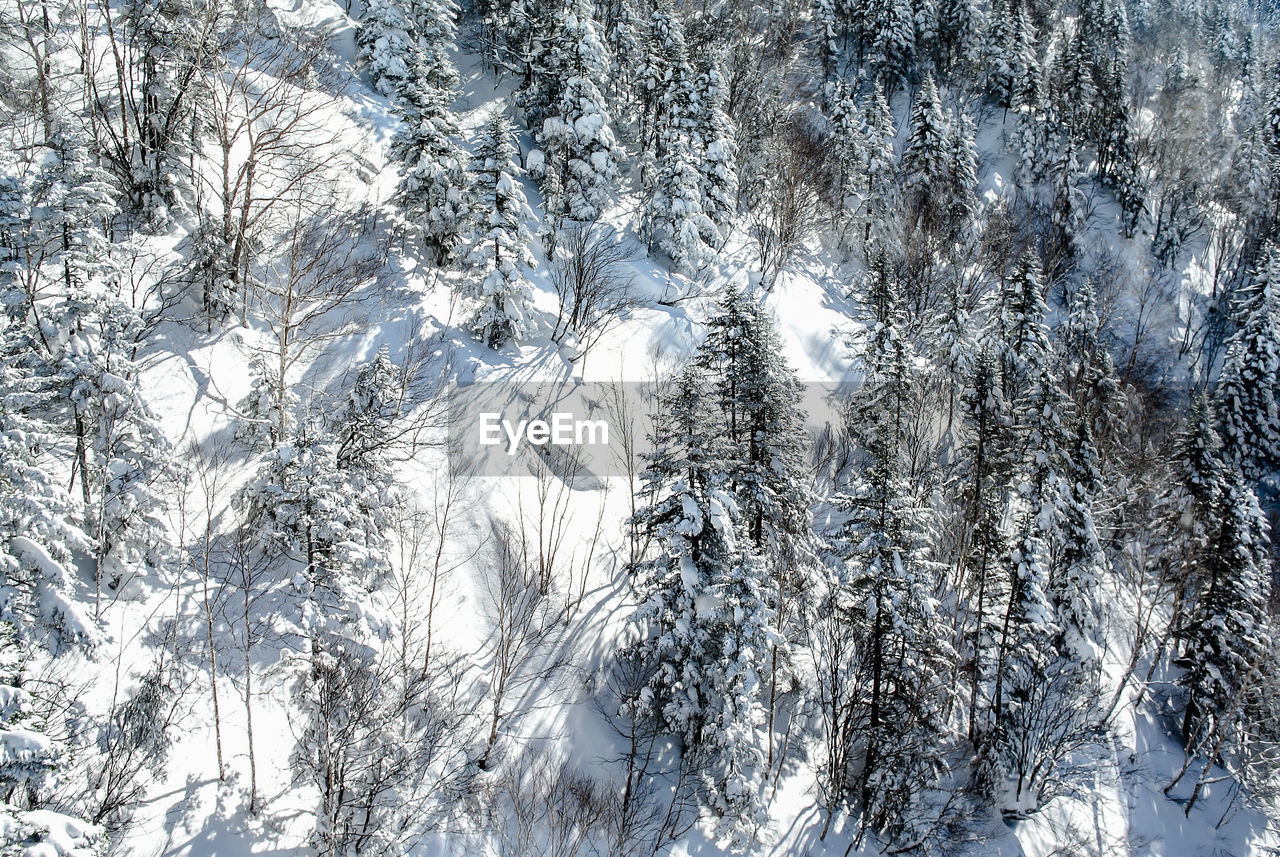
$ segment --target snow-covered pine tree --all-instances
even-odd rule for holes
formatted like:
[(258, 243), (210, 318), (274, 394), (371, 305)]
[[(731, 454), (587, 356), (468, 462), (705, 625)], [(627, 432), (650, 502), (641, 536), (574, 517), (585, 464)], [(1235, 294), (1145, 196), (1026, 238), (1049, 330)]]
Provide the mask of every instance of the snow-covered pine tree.
[(902, 203), (898, 196), (898, 163), (895, 153), (896, 128), (888, 101), (878, 91), (867, 97), (863, 115), (864, 157), (862, 168), (865, 178), (866, 196), (863, 212), (864, 222), (862, 232), (864, 256), (869, 259), (882, 252), (894, 259), (902, 251), (898, 225)]
[(719, 238), (715, 225), (703, 210), (702, 177), (698, 168), (698, 156), (689, 131), (672, 127), (660, 143), (654, 190), (648, 213), (650, 241), (670, 257), (675, 268), (691, 275), (698, 273), (715, 259), (715, 251), (706, 239), (707, 234)]
[(486, 123), (476, 150), (471, 170), (476, 182), (476, 203), (473, 210), (471, 245), (468, 258), (472, 270), (464, 281), (462, 293), (480, 304), (471, 327), (490, 348), (500, 348), (509, 341), (527, 336), (531, 330), (526, 304), (530, 296), (530, 287), (524, 271), (537, 265), (530, 246), (533, 238), (529, 225), (534, 218), (519, 182), (521, 170), (517, 163), (513, 129), (509, 120), (500, 109)]
[(149, 574), (161, 569), (168, 543), (161, 483), (171, 475), (170, 445), (158, 420), (142, 396), (136, 354), (143, 323), (136, 310), (112, 291), (116, 284), (93, 281), (77, 286), (47, 312), (65, 334), (57, 354), (59, 376), (68, 404), (62, 416), (75, 443), (73, 473), (83, 501), (82, 522), (92, 541), (96, 598), (100, 598), (103, 583), (114, 589), (136, 574)]
[[(26, 661), (37, 651), (51, 657), (77, 647), (94, 647), (100, 635), (73, 595), (70, 567), (73, 551), (88, 551), (92, 543), (79, 526), (76, 505), (63, 489), (54, 456), (54, 430), (42, 416), (56, 408), (60, 393), (19, 299), (8, 303), (0, 334), (0, 534), (0, 587), (6, 594), (0, 609), (0, 753), (5, 761), (0, 767), (0, 849), (22, 854), (33, 848), (52, 855), (71, 854), (63, 846), (85, 855), (103, 854), (106, 843), (99, 829), (83, 821), (44, 808), (50, 777), (60, 763), (61, 751), (34, 714), (31, 695), (23, 686)], [(11, 281), (5, 284), (10, 293), (17, 292)]]
[(689, 73), (687, 67), (688, 58), (683, 29), (679, 19), (667, 3), (658, 3), (648, 22), (648, 30), (642, 40), (642, 56), (636, 75), (640, 110), (639, 123), (641, 152), (652, 152), (659, 141), (658, 136), (666, 106), (668, 89), (683, 76)]
[(865, 25), (870, 39), (869, 58), (876, 79), (888, 97), (910, 73), (912, 63), (916, 56), (914, 7), (910, 0), (868, 0)]
[(940, 56), (939, 70), (945, 75), (954, 72), (962, 72), (977, 61), (979, 13), (972, 0), (941, 0), (938, 10), (939, 24), (938, 28)]
[(357, 30), (356, 41), (359, 51), (359, 60), (376, 91), (389, 98), (394, 97), (397, 90), (410, 75), (406, 62), (410, 48), (417, 40), (416, 26), (402, 0), (368, 0), (363, 18)]
[(1007, 598), (1001, 622), (993, 698), (994, 714), (992, 738), (1001, 781), (992, 783), (1003, 811), (1010, 817), (1022, 817), (1039, 809), (1069, 783), (1070, 773), (1059, 768), (1072, 754), (1095, 738), (1098, 662), (1093, 649), (1099, 607), (1097, 587), (1103, 561), (1092, 518), (1091, 478), (1097, 467), (1088, 433), (1080, 437), (1081, 462), (1073, 461), (1065, 426), (1072, 404), (1055, 379), (1037, 260), (1028, 253), (1003, 291), (997, 326), (1008, 344), (1003, 359), (1004, 387), (1011, 403), (1022, 450), (1014, 473), (1016, 529), (1012, 548)]
[(991, 690), (998, 654), (999, 619), (1002, 613), (1000, 597), (1007, 591), (1007, 570), (1008, 538), (1003, 525), (1008, 511), (1015, 445), (1011, 407), (1003, 396), (998, 358), (990, 343), (983, 343), (973, 358), (971, 374), (962, 395), (962, 443), (958, 458), (953, 490), (959, 499), (962, 517), (961, 534), (956, 557), (958, 584), (973, 622), (959, 629), (964, 646), (962, 657), (970, 680), (968, 721), (969, 739), (977, 745), (984, 741), (992, 717)]
[[(671, 11), (660, 7), (654, 12), (651, 47), (665, 52), (660, 61), (650, 63), (641, 83), (654, 85), (653, 127), (655, 162), (646, 181), (645, 231), (650, 248), (656, 247), (668, 255), (677, 269), (691, 275), (703, 269), (713, 260), (720, 236), (717, 227), (706, 213), (697, 124), (698, 99), (679, 21)], [(651, 79), (658, 73), (666, 74), (663, 79)]]
[(1264, 260), (1250, 282), (1239, 290), (1232, 310), (1237, 328), (1226, 342), (1226, 352), (1215, 392), (1222, 440), (1229, 460), (1252, 483), (1270, 473), (1280, 461), (1280, 304), (1276, 291), (1280, 286), (1280, 248), (1273, 244), (1266, 249)]
[(635, 702), (632, 716), (646, 712), (681, 739), (684, 762), (699, 785), (700, 797), (719, 821), (718, 830), (742, 843), (751, 839), (765, 819), (763, 797), (766, 764), (761, 727), (766, 719), (760, 686), (775, 619), (768, 605), (766, 570), (741, 525), (739, 507), (730, 489), (719, 422), (706, 404), (710, 391), (701, 369), (690, 364), (674, 382), (671, 394), (661, 399), (642, 494), (656, 501), (636, 512), (632, 524), (655, 537), (657, 552), (633, 568), (642, 602), (635, 617), (644, 634), (632, 647), (630, 654), (652, 670), (646, 690)]
[(952, 217), (952, 188), (956, 183), (952, 153), (952, 129), (932, 75), (926, 75), (912, 106), (909, 137), (902, 156), (903, 189), (906, 214), (911, 224), (933, 232), (940, 230)]
[(338, 461), (339, 441), (325, 421), (312, 414), (299, 422), (295, 435), (262, 455), (256, 472), (245, 485), (236, 500), (253, 530), (256, 547), (275, 562), (293, 558), (300, 565), (292, 580), (298, 599), (298, 612), (293, 618), (307, 639), (334, 634), (357, 645), (366, 645), (371, 634), (367, 594), (386, 571), (392, 492), (380, 473), (366, 480), (367, 472)]
[(1067, 286), (1067, 316), (1056, 332), (1060, 365), (1057, 370), (1065, 391), (1075, 404), (1076, 413), (1088, 420), (1091, 436), (1105, 438), (1114, 426), (1112, 416), (1123, 398), (1113, 359), (1103, 337), (1098, 311), (1096, 290), (1092, 278), (1086, 277)]
[(454, 92), (446, 86), (451, 68), (441, 69), (421, 47), (411, 45), (407, 57), (408, 74), (397, 90), (397, 104), (402, 120), (391, 143), (389, 157), (398, 164), (401, 175), (393, 199), (428, 249), (434, 253), (436, 265), (443, 265), (456, 255), (466, 229), (468, 212), (466, 158), (459, 143), (460, 133), (451, 105)]
[(863, 824), (895, 839), (916, 834), (917, 797), (942, 777), (948, 731), (944, 713), (949, 707), (949, 675), (955, 654), (937, 628), (934, 574), (923, 547), (929, 524), (929, 510), (914, 496), (906, 479), (909, 425), (921, 394), (922, 366), (902, 328), (903, 304), (883, 255), (874, 263), (867, 298), (875, 319), (862, 355), (865, 381), (851, 403), (846, 425), (857, 446), (861, 468), (850, 490), (836, 498), (836, 504), (850, 515), (836, 538), (836, 548), (844, 563), (843, 592), (835, 607), (864, 654), (859, 668), (863, 694), (856, 702), (865, 727), (858, 732), (857, 775), (846, 779), (857, 791), (844, 797), (861, 805)]
[[(728, 286), (709, 319), (707, 335), (695, 360), (706, 372), (725, 427), (727, 484), (737, 503), (740, 521), (770, 580), (766, 601), (775, 618), (775, 635), (769, 646), (769, 661), (766, 671), (770, 731), (789, 687), (798, 683), (792, 650), (810, 622), (819, 584), (816, 556), (819, 548), (812, 530), (809, 510), (815, 498), (809, 481), (808, 442), (800, 409), (801, 385), (786, 362), (775, 324), (755, 302), (733, 286)], [(769, 764), (773, 763), (774, 735), (769, 731)]]
[(987, 89), (999, 107), (1016, 108), (1023, 102), (1024, 97), (1034, 91), (1033, 82), (1039, 78), (1035, 30), (1027, 14), (1024, 0), (998, 0), (992, 5), (989, 28), (984, 46)]
[(865, 154), (866, 138), (859, 109), (852, 92), (844, 81), (837, 81), (832, 87), (832, 96), (828, 99), (829, 107), (828, 151), (832, 169), (831, 204), (837, 223), (849, 220), (864, 202), (866, 181)]
[(32, 694), (22, 686), (27, 647), (40, 645), (17, 630), (20, 626), (7, 618), (0, 621), (0, 751), (3, 755), (3, 764), (0, 768), (0, 792), (4, 795), (0, 808), (0, 846), (6, 853), (26, 855), (40, 854), (49, 857), (96, 857), (106, 853), (108, 844), (101, 827), (64, 813), (45, 808), (47, 785), (60, 762), (61, 752), (35, 713)]
[(1050, 168), (1052, 180), (1052, 200), (1050, 214), (1050, 235), (1046, 256), (1057, 261), (1052, 267), (1060, 274), (1066, 274), (1082, 257), (1083, 238), (1087, 216), (1085, 196), (1081, 186), (1083, 177), (1074, 144), (1068, 136), (1059, 140), (1059, 151)]
[(1217, 513), (1219, 498), (1227, 492), (1223, 452), (1210, 399), (1202, 389), (1192, 395), (1188, 413), (1174, 442), (1172, 471), (1167, 493), (1160, 498), (1162, 543), (1160, 549), (1161, 567), (1174, 594), (1170, 628), (1176, 633), (1189, 613), (1194, 599), (1208, 578), (1210, 532)]
[(613, 16), (604, 18), (608, 21), (605, 37), (611, 61), (605, 85), (613, 106), (613, 114), (620, 117), (628, 117), (633, 115), (638, 104), (637, 82), (645, 59), (645, 26), (639, 15), (634, 0), (615, 0)]
[[(116, 7), (111, 58), (114, 66), (89, 103), (96, 114), (93, 146), (82, 140), (85, 155), (94, 150), (113, 172), (129, 206), (152, 217), (167, 218), (170, 206), (182, 203), (181, 192), (190, 176), (188, 135), (197, 105), (197, 87), (191, 84), (209, 65), (210, 45), (222, 37), (228, 15), (223, 10), (188, 0), (125, 0)], [(66, 133), (76, 121), (62, 122), (61, 133)]]
[(737, 151), (733, 123), (725, 112), (726, 91), (718, 56), (712, 55), (698, 72), (694, 84), (695, 100), (692, 126), (696, 148), (701, 154), (701, 184), (703, 212), (715, 227), (715, 233), (702, 236), (712, 246), (718, 248), (726, 241), (732, 229), (738, 208), (738, 178), (735, 166)]
[[(840, 26), (837, 17), (837, 0), (814, 0), (813, 11), (819, 55), (822, 63), (824, 83), (830, 83), (840, 69), (840, 62), (843, 52), (839, 37)], [(841, 85), (844, 80), (837, 78), (836, 83)]]
[(388, 348), (384, 345), (376, 353), (373, 360), (359, 367), (345, 404), (332, 422), (338, 445), (336, 456), (339, 465), (348, 470), (381, 471), (376, 477), (389, 486), (393, 478), (385, 466), (396, 423), (406, 405), (406, 391), (401, 370), (391, 359)]
[(544, 11), (550, 20), (542, 22), (544, 46), (534, 73), (535, 81), (526, 95), (527, 111), (535, 138), (545, 151), (545, 158), (534, 178), (541, 179), (550, 227), (565, 218), (588, 223), (598, 218), (615, 190), (619, 177), (619, 153), (613, 131), (609, 108), (601, 90), (611, 63), (597, 30), (592, 0), (563, 0)]
[(1078, 418), (1074, 427), (1061, 490), (1062, 521), (1058, 544), (1054, 546), (1055, 553), (1048, 593), (1054, 609), (1060, 636), (1056, 643), (1058, 656), (1083, 670), (1097, 668), (1101, 659), (1103, 586), (1110, 567), (1097, 529), (1095, 501), (1104, 484), (1088, 418)]
[(1271, 588), (1269, 527), (1252, 490), (1235, 466), (1225, 466), (1221, 490), (1208, 511), (1204, 565), (1194, 577), (1185, 621), (1176, 630), (1180, 650), (1176, 661), (1184, 670), (1177, 683), (1185, 694), (1183, 738), (1189, 759), (1203, 758), (1205, 764), (1213, 764), (1222, 737), (1236, 727), (1243, 698), (1271, 644), (1267, 604)]
[[(449, 56), (449, 52), (457, 45), (458, 34), (457, 19), (460, 10), (454, 0), (410, 0), (408, 10), (418, 41), (409, 47), (420, 47), (424, 54), (423, 61), (427, 70), (426, 81), (440, 90), (453, 91), (458, 85), (458, 73)], [(409, 66), (410, 77), (414, 76), (411, 62)]]
[(295, 423), (295, 409), (298, 403), (297, 395), (278, 377), (279, 371), (263, 354), (255, 353), (249, 359), (250, 391), (237, 405), (239, 413), (235, 437), (257, 453), (277, 447), (293, 434)]

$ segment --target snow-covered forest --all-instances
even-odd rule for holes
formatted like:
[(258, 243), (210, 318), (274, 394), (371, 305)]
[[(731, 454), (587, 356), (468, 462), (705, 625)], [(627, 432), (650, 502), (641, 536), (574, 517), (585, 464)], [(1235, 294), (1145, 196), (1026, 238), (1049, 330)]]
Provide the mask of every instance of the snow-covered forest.
[[(1280, 855), (1280, 556), (1280, 460), (1280, 12), (1255, 0), (0, 0), (0, 853), (7, 855), (387, 855), (529, 857), (1000, 855)], [(481, 471), (462, 449), (461, 392), (531, 401), (535, 385), (586, 395), (612, 435), (608, 455), (590, 458), (541, 424), (504, 473)]]

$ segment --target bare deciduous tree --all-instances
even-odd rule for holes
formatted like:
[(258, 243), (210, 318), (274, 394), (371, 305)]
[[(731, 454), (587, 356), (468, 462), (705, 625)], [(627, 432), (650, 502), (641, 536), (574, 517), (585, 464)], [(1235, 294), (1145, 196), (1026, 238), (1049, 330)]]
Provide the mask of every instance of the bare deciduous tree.
[(634, 276), (626, 269), (631, 257), (614, 231), (594, 223), (562, 230), (550, 270), (550, 279), (560, 301), (552, 338), (558, 344), (574, 338), (580, 353), (585, 354), (618, 320), (621, 315), (636, 304), (632, 291)]

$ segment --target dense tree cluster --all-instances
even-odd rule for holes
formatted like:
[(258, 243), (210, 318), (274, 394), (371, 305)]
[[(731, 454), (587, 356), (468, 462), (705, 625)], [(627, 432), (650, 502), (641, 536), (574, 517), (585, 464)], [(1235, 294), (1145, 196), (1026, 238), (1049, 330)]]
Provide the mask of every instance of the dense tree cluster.
[[(337, 40), (266, 0), (8, 0), (0, 19), (0, 751), (0, 853), (103, 854), (169, 773), (172, 738), (208, 694), (219, 783), (243, 793), (246, 814), (271, 812), (258, 765), (263, 709), (287, 711), (292, 784), (313, 803), (309, 845), (322, 855), (413, 853), (430, 833), (474, 837), (476, 854), (659, 854), (701, 820), (725, 847), (749, 852), (769, 841), (778, 792), (801, 773), (817, 784), (820, 830), (901, 853), (946, 853), (947, 837), (994, 819), (1025, 819), (1115, 773), (1116, 712), (1138, 705), (1183, 755), (1162, 786), (1189, 816), (1211, 794), (1224, 825), (1239, 802), (1273, 815), (1280, 792), (1280, 645), (1273, 526), (1280, 517), (1280, 66), (1274, 11), (1259, 4), (1170, 0), (827, 0), (773, 4), (597, 0), (354, 0), (352, 63), (339, 62)], [(583, 355), (617, 322), (652, 310), (688, 332), (687, 360), (657, 384), (648, 453), (628, 435), (628, 520), (577, 520), (585, 465), (542, 457), (507, 511), (463, 509), (464, 488), (424, 464), (445, 458), (442, 385), (516, 367), (585, 378)], [(835, 422), (815, 439), (805, 426), (805, 389), (788, 363), (788, 283), (805, 276), (849, 322), (806, 334), (854, 364)], [(522, 740), (525, 710), (590, 702), (623, 742), (604, 784)], [(593, 576), (615, 568), (630, 622), (611, 622), (593, 669), (563, 661), (583, 636)], [(486, 621), (479, 650), (454, 653), (436, 634), (450, 574), (474, 570), (461, 599)], [(441, 308), (435, 338), (371, 344), (371, 332)], [(182, 417), (157, 376), (178, 372), (201, 404)], [(194, 354), (248, 367), (232, 396)]]

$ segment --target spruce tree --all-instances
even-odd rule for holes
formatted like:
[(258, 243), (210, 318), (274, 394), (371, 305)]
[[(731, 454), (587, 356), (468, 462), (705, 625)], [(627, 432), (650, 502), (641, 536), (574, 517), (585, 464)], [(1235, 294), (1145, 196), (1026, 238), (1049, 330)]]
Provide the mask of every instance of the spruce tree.
[(460, 131), (450, 104), (453, 97), (448, 70), (432, 63), (426, 51), (415, 45), (410, 48), (408, 58), (408, 76), (398, 89), (398, 105), (402, 120), (392, 140), (389, 155), (397, 164), (401, 175), (393, 199), (427, 248), (434, 253), (436, 264), (443, 265), (455, 255), (463, 238), (468, 213), (466, 159), (459, 143)]
[(478, 143), (472, 169), (476, 184), (477, 198), (473, 213), (471, 247), (468, 257), (472, 270), (463, 286), (463, 294), (480, 304), (471, 326), (477, 335), (492, 348), (498, 349), (511, 340), (526, 337), (532, 328), (526, 305), (530, 296), (530, 286), (524, 272), (536, 265), (530, 246), (532, 235), (529, 226), (533, 215), (518, 181), (521, 171), (515, 160), (516, 152), (511, 123), (499, 110), (489, 120)]
[(1195, 578), (1185, 622), (1176, 630), (1180, 646), (1177, 662), (1185, 670), (1177, 682), (1186, 695), (1183, 722), (1183, 739), (1189, 755), (1206, 755), (1206, 765), (1215, 761), (1208, 748), (1216, 746), (1215, 738), (1235, 726), (1243, 696), (1270, 645), (1267, 605), (1271, 587), (1269, 527), (1253, 492), (1237, 469), (1227, 465), (1220, 491), (1207, 511), (1205, 563)]
[(680, 736), (685, 763), (699, 784), (698, 791), (724, 833), (740, 840), (749, 839), (764, 820), (763, 789), (766, 772), (760, 732), (766, 716), (759, 691), (774, 620), (765, 591), (765, 571), (741, 524), (740, 511), (730, 489), (720, 429), (706, 403), (709, 392), (702, 370), (691, 365), (675, 380), (671, 393), (660, 401), (651, 454), (643, 477), (645, 494), (656, 500), (636, 513), (632, 524), (655, 537), (658, 553), (634, 567), (642, 603), (635, 618), (647, 632), (632, 648), (632, 654), (651, 669), (647, 690), (634, 704), (632, 715), (648, 712), (667, 730)]
[(1273, 244), (1267, 251), (1266, 259), (1249, 284), (1240, 290), (1233, 307), (1237, 328), (1226, 343), (1226, 353), (1216, 389), (1217, 409), (1221, 423), (1220, 432), (1229, 460), (1249, 480), (1255, 482), (1272, 471), (1280, 460), (1280, 398), (1277, 394), (1280, 383), (1280, 308), (1274, 282), (1280, 280), (1280, 253)]
[(365, 13), (357, 31), (356, 42), (359, 49), (359, 61), (364, 67), (375, 90), (384, 96), (393, 97), (397, 90), (411, 74), (406, 62), (410, 48), (417, 40), (416, 28), (407, 10), (400, 0), (368, 0)]
[(770, 764), (773, 750), (772, 726), (784, 694), (799, 681), (793, 650), (809, 624), (818, 589), (817, 554), (819, 547), (811, 529), (810, 508), (815, 499), (809, 483), (808, 443), (800, 407), (802, 388), (784, 357), (775, 324), (750, 297), (730, 286), (717, 304), (695, 362), (704, 369), (717, 401), (727, 443), (725, 452), (728, 486), (738, 507), (741, 524), (755, 552), (759, 553), (769, 582), (764, 598), (775, 619), (767, 669)]
[(913, 833), (911, 812), (919, 795), (943, 775), (949, 686), (946, 678), (955, 656), (945, 639), (937, 634), (932, 565), (926, 560), (925, 541), (930, 525), (928, 512), (906, 484), (908, 426), (921, 394), (922, 366), (902, 328), (902, 303), (882, 256), (874, 265), (868, 298), (874, 321), (864, 352), (865, 379), (851, 406), (846, 425), (856, 443), (862, 469), (850, 490), (835, 500), (850, 516), (837, 537), (836, 547), (844, 563), (843, 592), (835, 608), (865, 654), (861, 666), (864, 696), (856, 701), (866, 725), (857, 738), (861, 751), (854, 798), (861, 806), (865, 825), (895, 838)]

